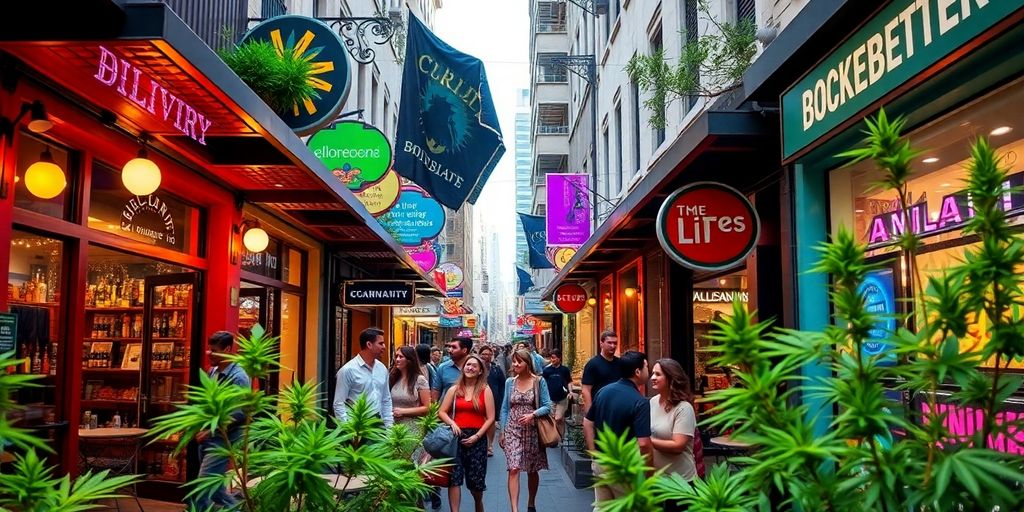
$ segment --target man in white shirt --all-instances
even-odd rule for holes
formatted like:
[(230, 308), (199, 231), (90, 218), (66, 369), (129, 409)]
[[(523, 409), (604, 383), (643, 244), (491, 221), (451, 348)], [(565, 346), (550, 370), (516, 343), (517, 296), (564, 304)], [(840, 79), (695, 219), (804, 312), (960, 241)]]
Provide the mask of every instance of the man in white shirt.
[(359, 336), (360, 352), (337, 372), (337, 383), (333, 406), (335, 414), (339, 421), (345, 421), (347, 417), (348, 407), (355, 402), (360, 394), (365, 394), (369, 404), (380, 416), (386, 428), (391, 427), (394, 421), (392, 401), (387, 370), (378, 359), (385, 351), (384, 331), (371, 327), (362, 331)]

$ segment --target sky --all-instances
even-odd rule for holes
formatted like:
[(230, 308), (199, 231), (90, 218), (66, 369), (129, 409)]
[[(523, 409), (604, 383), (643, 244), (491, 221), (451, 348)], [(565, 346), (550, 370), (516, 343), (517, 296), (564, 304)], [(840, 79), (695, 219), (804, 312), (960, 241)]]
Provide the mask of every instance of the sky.
[[(529, 19), (527, 2), (514, 0), (443, 0), (443, 6), (438, 12), (435, 24), (435, 33), (448, 44), (483, 61), (506, 147), (506, 152), (485, 186), (477, 203), (479, 218), (500, 236), (501, 253), (510, 256), (497, 268), (488, 269), (492, 279), (500, 272), (501, 280), (507, 283), (515, 283), (513, 264), (515, 257), (515, 191), (514, 120), (516, 108), (516, 90), (529, 87)], [(476, 229), (477, 237), (482, 230)]]

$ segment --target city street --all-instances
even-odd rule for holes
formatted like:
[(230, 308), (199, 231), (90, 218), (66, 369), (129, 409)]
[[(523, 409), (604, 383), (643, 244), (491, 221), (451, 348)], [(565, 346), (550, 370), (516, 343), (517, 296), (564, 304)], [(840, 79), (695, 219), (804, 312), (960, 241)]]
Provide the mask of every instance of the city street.
[[(560, 448), (548, 449), (549, 470), (540, 473), (540, 482), (536, 504), (538, 512), (579, 512), (592, 510), (593, 492), (590, 488), (575, 489), (560, 462)], [(484, 494), (484, 510), (491, 512), (505, 512), (510, 510), (507, 489), (507, 465), (502, 450), (495, 449), (494, 457), (489, 458), (487, 470), (487, 490)], [(470, 512), (474, 510), (472, 497), (464, 487), (462, 501), (459, 512)], [(521, 476), (520, 511), (526, 512), (527, 490), (526, 475)], [(442, 511), (451, 512), (447, 500), (446, 492), (442, 491)]]

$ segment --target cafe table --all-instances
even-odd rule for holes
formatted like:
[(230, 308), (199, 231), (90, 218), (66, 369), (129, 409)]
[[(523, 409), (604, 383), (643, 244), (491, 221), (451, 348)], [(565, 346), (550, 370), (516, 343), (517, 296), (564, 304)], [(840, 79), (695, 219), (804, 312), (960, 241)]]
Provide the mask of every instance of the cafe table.
[[(142, 443), (143, 437), (148, 433), (148, 429), (138, 428), (104, 428), (88, 429), (80, 428), (78, 432), (80, 465), (84, 471), (100, 472), (107, 469), (109, 476), (133, 475), (137, 473), (137, 462)], [(142, 511), (142, 506), (138, 499), (134, 483), (131, 487), (131, 494)], [(120, 508), (115, 501), (118, 511)]]

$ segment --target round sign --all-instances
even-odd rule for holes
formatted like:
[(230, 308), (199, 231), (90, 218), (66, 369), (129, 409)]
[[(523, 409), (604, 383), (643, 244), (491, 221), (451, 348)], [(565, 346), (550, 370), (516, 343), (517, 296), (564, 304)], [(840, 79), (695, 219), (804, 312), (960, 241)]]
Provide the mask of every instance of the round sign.
[(367, 209), (371, 215), (376, 216), (383, 214), (395, 205), (398, 200), (400, 191), (400, 182), (398, 174), (394, 171), (390, 170), (378, 181), (361, 190), (354, 192), (356, 197)]
[(307, 145), (317, 158), (341, 181), (351, 190), (360, 190), (381, 179), (390, 168), (392, 157), (392, 147), (385, 134), (377, 128), (359, 121), (337, 122), (333, 128), (320, 130), (309, 138)]
[(307, 135), (334, 121), (342, 108), (351, 84), (351, 66), (347, 49), (338, 33), (319, 20), (299, 15), (284, 15), (271, 18), (258, 24), (246, 33), (240, 44), (253, 40), (270, 42), (280, 54), (289, 53), (310, 62), (312, 69), (306, 81), (313, 87), (314, 94), (287, 111), (278, 113), (288, 126), (299, 135)]
[(556, 289), (553, 296), (555, 305), (564, 313), (570, 314), (579, 312), (583, 309), (588, 298), (587, 292), (578, 284), (568, 283), (560, 286)]
[(669, 256), (682, 265), (695, 270), (724, 270), (741, 264), (753, 249), (759, 237), (760, 225), (756, 211), (744, 195), (735, 189), (724, 184), (709, 182), (697, 182), (678, 189), (667, 198), (658, 213), (656, 232), (661, 245)]
[(437, 266), (436, 269), (444, 273), (446, 281), (446, 289), (450, 291), (461, 288), (464, 282), (464, 273), (460, 266), (452, 262), (446, 262)]

